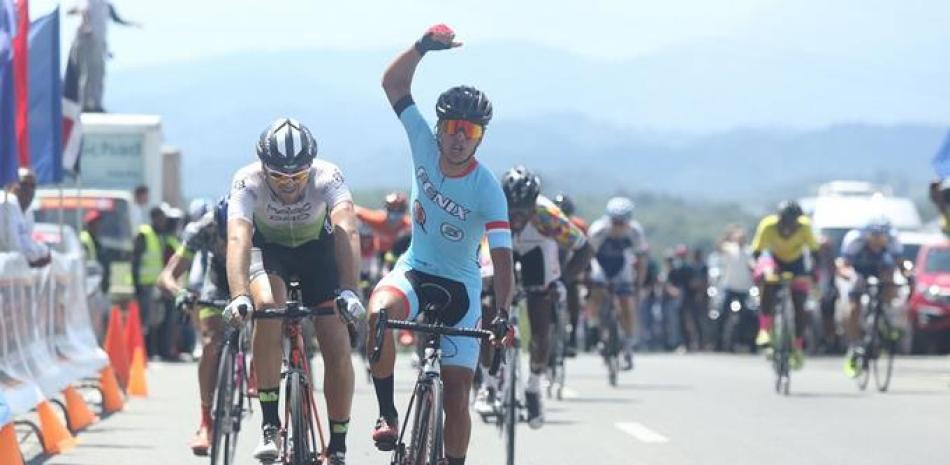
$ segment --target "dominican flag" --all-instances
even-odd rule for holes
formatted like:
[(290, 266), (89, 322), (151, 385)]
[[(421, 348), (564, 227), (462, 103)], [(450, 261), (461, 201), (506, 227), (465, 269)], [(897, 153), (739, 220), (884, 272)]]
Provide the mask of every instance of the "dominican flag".
[(0, 0), (0, 188), (15, 180), (17, 176), (16, 172), (18, 165), (16, 122), (16, 101), (14, 89), (13, 54), (13, 39), (16, 33), (17, 25), (16, 11), (12, 0)]
[(80, 118), (81, 110), (79, 96), (78, 62), (72, 53), (68, 61), (62, 85), (63, 92), (62, 101), (63, 118), (62, 123), (62, 140), (63, 144), (62, 163), (63, 169), (74, 174), (78, 174), (80, 170), (80, 155), (82, 144), (82, 134)]

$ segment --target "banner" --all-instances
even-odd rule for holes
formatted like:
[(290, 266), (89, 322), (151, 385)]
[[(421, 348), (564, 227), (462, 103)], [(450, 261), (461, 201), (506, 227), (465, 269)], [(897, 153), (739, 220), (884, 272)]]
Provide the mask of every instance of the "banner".
[(949, 131), (942, 146), (935, 155), (932, 161), (932, 165), (935, 170), (938, 177), (942, 179), (950, 177), (950, 133)]

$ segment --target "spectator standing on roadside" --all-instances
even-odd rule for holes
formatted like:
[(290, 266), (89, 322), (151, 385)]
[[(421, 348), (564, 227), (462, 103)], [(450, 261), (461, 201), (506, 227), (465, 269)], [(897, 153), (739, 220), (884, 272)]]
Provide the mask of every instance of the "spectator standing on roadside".
[(46, 266), (51, 260), (51, 254), (49, 249), (45, 244), (35, 241), (32, 237), (34, 222), (32, 213), (29, 209), (35, 195), (36, 179), (32, 171), (26, 168), (19, 168), (17, 181), (8, 185), (0, 199), (0, 225), (0, 251), (10, 251), (22, 253), (31, 267), (39, 267)]
[(132, 229), (133, 233), (137, 233), (142, 225), (150, 223), (148, 219), (150, 195), (148, 186), (144, 185), (138, 185), (133, 192), (133, 203), (130, 207), (130, 214), (132, 225)]
[(745, 311), (750, 289), (753, 287), (752, 273), (753, 259), (748, 245), (745, 231), (740, 227), (732, 226), (718, 245), (718, 249), (721, 272), (721, 282), (723, 295), (717, 329), (716, 350), (727, 350), (731, 348), (725, 347), (724, 332), (727, 323), (732, 314), (731, 303), (737, 301), (741, 306), (741, 311)]
[(109, 21), (122, 25), (140, 28), (140, 24), (125, 20), (119, 17), (113, 4), (106, 0), (79, 0), (74, 7), (67, 10), (67, 14), (81, 16), (81, 22), (77, 30), (70, 52), (70, 60), (78, 65), (79, 75), (79, 96), (83, 112), (105, 112), (102, 103), (105, 73), (105, 59), (112, 56), (108, 49), (107, 36), (107, 29)]
[(167, 223), (166, 215), (161, 208), (155, 207), (150, 210), (150, 224), (140, 225), (134, 240), (131, 267), (132, 278), (136, 297), (140, 308), (143, 331), (149, 355), (158, 354), (156, 337), (152, 334), (151, 329), (155, 320), (162, 321), (153, 315), (153, 310), (157, 304), (155, 286), (158, 277), (164, 266), (164, 254), (165, 242), (164, 233)]
[(96, 261), (102, 266), (102, 272), (100, 284), (100, 288), (104, 294), (108, 295), (111, 277), (110, 270), (110, 262), (108, 258), (108, 252), (102, 248), (99, 239), (99, 228), (101, 224), (102, 214), (97, 210), (90, 210), (85, 213), (83, 220), (84, 228), (80, 233), (80, 240), (86, 252), (86, 259)]

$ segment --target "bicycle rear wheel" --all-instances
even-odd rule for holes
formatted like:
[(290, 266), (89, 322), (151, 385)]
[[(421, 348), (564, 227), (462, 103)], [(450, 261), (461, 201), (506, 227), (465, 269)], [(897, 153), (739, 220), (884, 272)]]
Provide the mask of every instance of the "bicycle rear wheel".
[(882, 315), (879, 320), (879, 324), (875, 326), (874, 332), (877, 333), (878, 349), (876, 355), (872, 360), (872, 366), (874, 373), (875, 384), (880, 392), (886, 392), (892, 377), (895, 353), (897, 349), (896, 342), (892, 337), (893, 329), (887, 320)]
[(790, 360), (792, 345), (792, 330), (788, 313), (789, 304), (787, 296), (782, 300), (778, 309), (779, 312), (775, 321), (775, 326), (774, 330), (775, 336), (775, 348), (773, 356), (773, 365), (776, 377), (775, 382), (775, 389), (778, 394), (788, 395), (790, 390)]
[(214, 394), (212, 417), (212, 433), (209, 452), (211, 465), (233, 463), (234, 452), (236, 447), (236, 431), (232, 432), (233, 421), (231, 417), (233, 398), (235, 389), (234, 382), (234, 352), (230, 344), (223, 344), (218, 359), (217, 381)]
[(293, 465), (311, 465), (316, 464), (318, 451), (314, 450), (311, 438), (313, 436), (311, 428), (310, 407), (306, 393), (307, 385), (299, 373), (293, 371), (287, 378), (287, 397), (289, 416), (286, 420), (285, 463)]
[(619, 357), (620, 351), (620, 343), (619, 323), (614, 312), (613, 304), (609, 303), (606, 310), (601, 318), (602, 326), (607, 332), (604, 343), (604, 356), (608, 371), (608, 382), (610, 386), (617, 386), (620, 367)]
[(555, 325), (551, 340), (548, 368), (549, 383), (546, 390), (548, 398), (555, 397), (559, 400), (561, 399), (565, 376), (564, 367), (566, 340), (567, 335), (563, 323), (563, 318), (561, 318), (557, 309), (554, 309), (555, 317), (552, 323)]

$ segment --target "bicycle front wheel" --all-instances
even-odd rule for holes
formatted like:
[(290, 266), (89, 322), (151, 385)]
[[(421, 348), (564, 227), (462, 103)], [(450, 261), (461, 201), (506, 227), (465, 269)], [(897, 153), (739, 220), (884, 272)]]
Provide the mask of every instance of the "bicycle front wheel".
[(439, 465), (443, 457), (443, 417), (444, 413), (443, 408), (443, 388), (441, 380), (435, 379), (429, 389), (429, 400), (428, 402), (431, 406), (427, 437), (428, 437), (427, 446), (427, 465)]
[(312, 465), (317, 463), (317, 454), (310, 439), (312, 435), (311, 427), (310, 408), (305, 391), (308, 385), (304, 381), (300, 373), (292, 372), (287, 378), (287, 408), (290, 417), (286, 419), (287, 434), (284, 447), (285, 451), (285, 463), (293, 465)]
[(223, 344), (218, 360), (217, 381), (214, 394), (212, 417), (212, 432), (209, 455), (211, 465), (223, 464), (227, 465), (233, 463), (234, 452), (236, 448), (236, 431), (232, 431), (233, 421), (231, 417), (233, 399), (235, 390), (234, 381), (234, 352), (230, 344)]
[(518, 383), (517, 376), (519, 371), (517, 350), (508, 349), (509, 356), (506, 365), (506, 371), (505, 375), (506, 381), (503, 404), (504, 410), (504, 422), (503, 426), (506, 445), (506, 465), (514, 465), (515, 457), (515, 429), (518, 419)]
[(897, 348), (896, 343), (893, 337), (894, 330), (888, 322), (882, 317), (880, 321), (879, 329), (875, 330), (878, 334), (878, 350), (875, 357), (872, 361), (872, 368), (874, 372), (875, 384), (880, 392), (886, 392), (892, 377), (894, 359)]
[[(429, 443), (429, 425), (432, 415), (432, 406), (430, 402), (431, 398), (429, 395), (429, 386), (418, 382), (415, 389), (413, 405), (415, 406), (413, 414), (413, 421), (409, 445), (405, 455), (405, 461), (399, 462), (399, 465), (426, 465), (427, 453), (427, 447)], [(401, 454), (400, 448), (396, 447), (396, 454)]]

